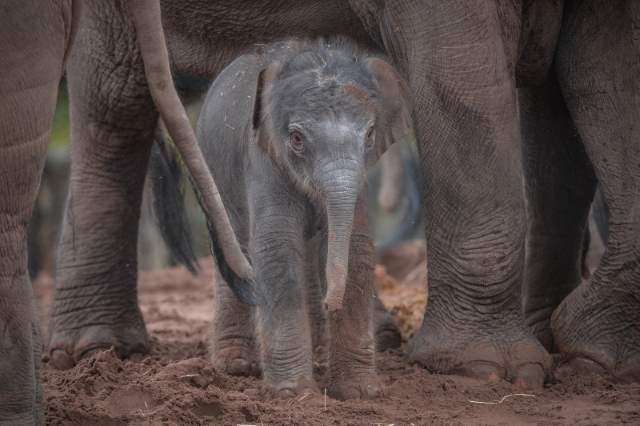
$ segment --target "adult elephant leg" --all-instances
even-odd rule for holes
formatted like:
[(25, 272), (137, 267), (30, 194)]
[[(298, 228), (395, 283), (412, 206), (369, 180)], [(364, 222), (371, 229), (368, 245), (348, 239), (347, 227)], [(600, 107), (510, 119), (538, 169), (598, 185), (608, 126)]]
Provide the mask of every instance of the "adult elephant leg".
[(215, 267), (216, 271), (214, 281), (215, 290), (214, 305), (213, 331), (210, 341), (210, 355), (212, 363), (217, 370), (231, 375), (258, 376), (260, 371), (258, 363), (254, 321), (255, 309), (239, 300)]
[(148, 351), (148, 340), (142, 316), (137, 303), (137, 259), (136, 246), (142, 191), (147, 162), (157, 120), (157, 115), (148, 91), (132, 25), (126, 16), (123, 2), (84, 1), (81, 23), (67, 69), (72, 122), (71, 127), (72, 161), (69, 195), (63, 228), (52, 313), (49, 351), (51, 363), (58, 368), (71, 368), (79, 359), (94, 350), (114, 347), (119, 356)]
[(27, 226), (37, 194), (44, 165), (51, 124), (54, 112), (59, 81), (63, 70), (63, 60), (69, 39), (71, 23), (71, 3), (62, 1), (41, 2), (37, 1), (11, 0), (3, 3), (0, 30), (0, 141), (0, 425), (44, 425), (44, 408), (39, 373), (42, 344), (33, 302), (33, 293), (27, 270)]
[(511, 4), (498, 11), (495, 2), (459, 2), (433, 2), (426, 7), (403, 1), (403, 7), (388, 9), (382, 26), (386, 44), (400, 65), (405, 65), (414, 98), (414, 116), (425, 183), (425, 223), (429, 261), (429, 301), (421, 329), (410, 343), (409, 358), (433, 371), (493, 379), (507, 378), (524, 387), (540, 387), (550, 366), (550, 356), (525, 325), (521, 309), (521, 283), (523, 271), (525, 226), (520, 139), (517, 125), (514, 68), (518, 43), (517, 39), (520, 11)]
[(527, 263), (523, 292), (525, 317), (528, 325), (543, 345), (550, 351), (554, 347), (550, 324), (551, 314), (562, 300), (580, 283), (582, 278), (583, 246), (591, 202), (593, 198), (596, 182), (592, 167), (565, 105), (556, 79), (553, 74), (543, 85), (519, 90), (519, 96), (523, 141), (523, 156), (528, 207)]
[[(44, 163), (58, 85), (62, 67), (61, 62), (50, 64), (58, 67), (45, 76), (39, 75), (33, 79), (25, 75), (24, 86), (18, 83), (12, 88), (0, 82), (0, 197), (2, 204), (0, 219), (0, 425), (31, 425), (43, 423), (43, 404), (39, 373), (42, 344), (39, 325), (33, 302), (33, 292), (27, 269), (27, 226), (37, 194)], [(31, 63), (29, 67), (19, 71), (27, 74), (38, 63)], [(12, 57), (0, 45), (0, 55), (7, 53), (4, 59)], [(0, 63), (0, 74), (9, 75), (15, 71), (5, 73)], [(0, 41), (4, 34), (0, 28)]]
[(640, 80), (640, 46), (637, 35), (637, 29), (640, 22), (640, 5), (633, 1), (611, 3), (603, 0), (595, 2), (571, 2), (565, 6), (564, 26), (560, 36), (556, 60), (556, 72), (567, 106), (591, 160), (609, 212), (609, 232), (606, 251), (590, 282), (580, 286), (567, 297), (553, 314), (551, 323), (555, 341), (560, 351), (572, 359), (575, 365), (606, 371), (623, 380), (640, 381)]
[(349, 253), (348, 276), (342, 309), (329, 314), (329, 320), (331, 344), (330, 349), (330, 380), (329, 391), (332, 396), (340, 399), (363, 398), (376, 398), (381, 390), (375, 368), (375, 347), (373, 323), (374, 267), (375, 260), (373, 244), (369, 235), (366, 212), (365, 191), (362, 191), (356, 206)]

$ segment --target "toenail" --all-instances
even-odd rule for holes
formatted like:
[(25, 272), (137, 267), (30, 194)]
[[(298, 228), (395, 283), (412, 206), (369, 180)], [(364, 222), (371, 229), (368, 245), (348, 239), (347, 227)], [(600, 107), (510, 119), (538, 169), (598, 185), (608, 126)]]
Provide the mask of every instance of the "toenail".
[(467, 364), (464, 368), (464, 375), (475, 378), (491, 382), (497, 382), (502, 380), (506, 376), (504, 368), (494, 363), (483, 361), (475, 361)]
[(527, 390), (530, 389), (539, 389), (543, 387), (545, 378), (545, 372), (543, 366), (537, 363), (529, 363), (519, 367), (517, 370), (515, 379), (513, 383), (519, 389)]

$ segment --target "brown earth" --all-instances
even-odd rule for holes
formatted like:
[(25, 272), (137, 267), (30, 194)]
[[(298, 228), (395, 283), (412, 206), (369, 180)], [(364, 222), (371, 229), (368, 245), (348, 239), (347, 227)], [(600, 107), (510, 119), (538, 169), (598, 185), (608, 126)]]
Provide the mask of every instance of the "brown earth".
[[(337, 401), (322, 395), (305, 395), (292, 400), (268, 399), (259, 379), (234, 377), (218, 373), (208, 364), (206, 342), (212, 307), (211, 262), (203, 261), (201, 274), (196, 279), (181, 267), (139, 274), (139, 299), (152, 341), (151, 354), (131, 360), (119, 360), (112, 351), (98, 352), (69, 371), (59, 371), (45, 365), (43, 378), (48, 406), (48, 425), (240, 425), (443, 425), (492, 424), (585, 425), (640, 424), (640, 385), (616, 384), (598, 376), (579, 376), (560, 368), (553, 382), (531, 396), (515, 395), (518, 391), (506, 382), (488, 384), (455, 376), (435, 375), (405, 362), (400, 351), (383, 353), (378, 358), (379, 371), (385, 386), (385, 395), (376, 401)], [(419, 326), (426, 296), (421, 287), (426, 271), (425, 263), (419, 263), (401, 282), (385, 274), (384, 266), (376, 270), (377, 283), (381, 297), (400, 323), (404, 336), (409, 336)], [(34, 284), (44, 320), (50, 302), (52, 285), (50, 279), (42, 278)]]

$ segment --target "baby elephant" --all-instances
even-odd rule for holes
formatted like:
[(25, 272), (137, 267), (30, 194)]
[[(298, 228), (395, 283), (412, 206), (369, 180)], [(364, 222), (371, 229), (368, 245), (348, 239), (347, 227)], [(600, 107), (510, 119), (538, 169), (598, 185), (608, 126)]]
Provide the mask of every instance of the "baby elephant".
[[(367, 170), (391, 144), (412, 130), (407, 87), (394, 68), (384, 60), (361, 51), (345, 40), (312, 42), (289, 41), (270, 45), (256, 53), (244, 55), (225, 68), (209, 89), (200, 114), (197, 131), (203, 153), (219, 187), (232, 224), (253, 265), (256, 280), (251, 289), (250, 283), (228, 282), (229, 288), (216, 279), (216, 314), (212, 344), (212, 359), (217, 368), (232, 374), (255, 374), (259, 364), (265, 381), (278, 395), (287, 397), (309, 389), (317, 390), (313, 366), (322, 385), (334, 398), (372, 398), (380, 392), (375, 370), (372, 312), (374, 299), (373, 278), (373, 248), (367, 227), (365, 205), (365, 179)], [(253, 308), (235, 297), (258, 304)], [(163, 200), (164, 209), (172, 200)]]

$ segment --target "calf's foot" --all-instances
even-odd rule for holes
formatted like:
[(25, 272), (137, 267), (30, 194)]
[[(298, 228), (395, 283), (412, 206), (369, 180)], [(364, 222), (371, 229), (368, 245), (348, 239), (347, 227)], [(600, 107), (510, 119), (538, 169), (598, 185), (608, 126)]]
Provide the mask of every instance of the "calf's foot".
[(351, 322), (345, 312), (340, 312), (332, 316), (332, 330), (341, 330), (333, 336), (330, 357), (329, 383), (327, 389), (328, 394), (332, 397), (340, 400), (355, 399), (373, 399), (382, 395), (382, 385), (376, 372), (375, 359), (376, 349), (374, 345), (374, 337), (371, 331), (359, 334), (357, 329), (352, 329), (349, 334), (349, 326)]
[(300, 377), (277, 381), (273, 380), (266, 380), (266, 385), (268, 388), (272, 397), (279, 399), (290, 399), (311, 394), (319, 394), (319, 390), (317, 385), (313, 378), (308, 376), (302, 376)]
[(236, 376), (254, 376), (256, 377), (260, 375), (260, 367), (256, 356), (255, 343), (252, 339), (237, 337), (238, 338), (215, 339), (212, 343), (210, 350), (210, 358), (213, 365), (216, 370), (223, 373)]
[(339, 400), (358, 399), (374, 399), (382, 395), (382, 385), (373, 367), (364, 371), (357, 372), (353, 371), (343, 375), (338, 376), (334, 376), (327, 390), (328, 394), (332, 397)]

